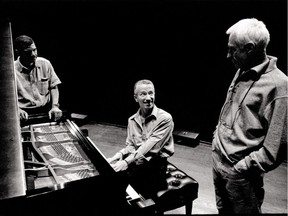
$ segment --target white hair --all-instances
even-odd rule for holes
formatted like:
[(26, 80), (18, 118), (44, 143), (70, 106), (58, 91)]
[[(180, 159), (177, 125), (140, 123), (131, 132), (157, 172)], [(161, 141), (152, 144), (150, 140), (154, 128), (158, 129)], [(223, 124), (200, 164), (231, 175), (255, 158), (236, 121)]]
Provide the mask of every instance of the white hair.
[(251, 42), (257, 47), (261, 49), (265, 50), (270, 40), (270, 35), (268, 30), (263, 22), (258, 20), (255, 18), (247, 18), (239, 21), (230, 27), (226, 32), (226, 34), (235, 36), (239, 44), (245, 44)]

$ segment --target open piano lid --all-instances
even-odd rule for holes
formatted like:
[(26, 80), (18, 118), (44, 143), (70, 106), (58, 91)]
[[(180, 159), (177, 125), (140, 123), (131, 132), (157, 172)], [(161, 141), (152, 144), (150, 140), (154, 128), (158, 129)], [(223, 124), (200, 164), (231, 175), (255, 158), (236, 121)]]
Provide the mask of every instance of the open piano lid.
[(13, 47), (12, 42), (11, 26), (9, 22), (1, 22), (0, 59), (0, 124), (0, 200), (25, 195), (25, 178), (23, 160), (23, 154), (22, 152), (20, 124), (18, 116), (18, 108), (15, 84), (14, 63)]

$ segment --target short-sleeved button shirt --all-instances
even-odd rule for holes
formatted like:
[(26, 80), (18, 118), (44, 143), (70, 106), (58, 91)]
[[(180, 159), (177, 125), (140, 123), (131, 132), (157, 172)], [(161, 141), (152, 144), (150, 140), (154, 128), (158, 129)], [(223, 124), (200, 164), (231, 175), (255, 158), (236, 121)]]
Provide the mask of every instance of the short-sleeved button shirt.
[(53, 67), (49, 60), (41, 57), (36, 58), (35, 68), (29, 73), (25, 73), (25, 67), (20, 63), (19, 58), (14, 62), (16, 78), (17, 85), (18, 99), (18, 103), (20, 108), (33, 108), (42, 107), (49, 103), (51, 98), (50, 90), (62, 82), (60, 80), (55, 72)]

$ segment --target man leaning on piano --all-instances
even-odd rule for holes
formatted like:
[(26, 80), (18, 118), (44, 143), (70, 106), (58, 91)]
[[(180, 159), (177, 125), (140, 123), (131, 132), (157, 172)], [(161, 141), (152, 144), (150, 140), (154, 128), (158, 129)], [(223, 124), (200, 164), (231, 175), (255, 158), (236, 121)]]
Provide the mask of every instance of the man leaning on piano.
[(58, 86), (61, 82), (56, 74), (52, 65), (49, 60), (42, 57), (38, 57), (37, 48), (32, 38), (25, 35), (21, 35), (15, 39), (14, 43), (15, 53), (17, 58), (14, 63), (14, 67), (16, 76), (18, 100), (19, 108), (20, 122), (22, 123), (28, 120), (29, 116), (30, 115), (42, 113), (48, 115), (50, 119), (52, 119), (56, 121), (60, 119), (62, 115), (62, 111), (59, 108), (59, 93)]

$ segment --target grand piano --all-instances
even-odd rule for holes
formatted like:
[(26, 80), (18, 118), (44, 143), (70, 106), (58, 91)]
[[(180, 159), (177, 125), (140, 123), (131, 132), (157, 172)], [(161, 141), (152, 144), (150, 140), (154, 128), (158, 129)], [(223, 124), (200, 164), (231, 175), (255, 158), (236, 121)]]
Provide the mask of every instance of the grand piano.
[(129, 192), (135, 192), (123, 174), (115, 172), (109, 164), (104, 156), (94, 143), (79, 128), (72, 119), (65, 118), (58, 122), (31, 122), (25, 126), (20, 125), (18, 114), (17, 94), (15, 84), (13, 47), (12, 42), (11, 23), (7, 21), (1, 21), (0, 60), (0, 172), (0, 215), (101, 215), (125, 215), (134, 214), (137, 208), (135, 204), (144, 201), (143, 197), (130, 198)]

